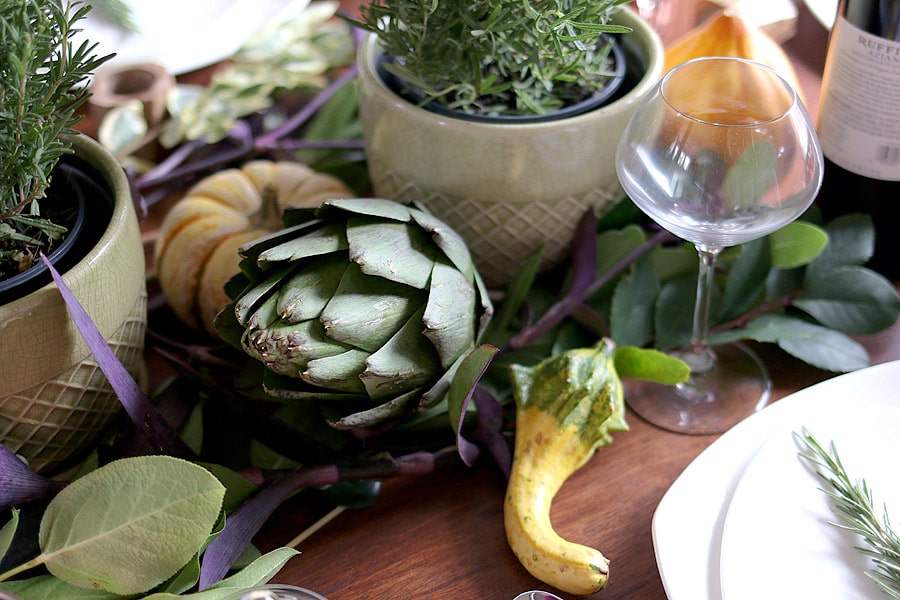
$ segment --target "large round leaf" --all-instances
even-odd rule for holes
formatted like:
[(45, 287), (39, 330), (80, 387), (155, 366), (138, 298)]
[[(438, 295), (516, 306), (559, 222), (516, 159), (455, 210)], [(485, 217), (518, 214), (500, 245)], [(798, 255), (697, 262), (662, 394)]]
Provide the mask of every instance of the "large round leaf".
[(115, 461), (80, 478), (61, 491), (47, 507), (40, 527), (39, 540), (45, 565), (53, 575), (73, 585), (127, 595), (145, 592), (172, 576), (197, 553), (207, 538), (220, 515), (225, 489), (219, 481), (204, 468), (186, 461), (166, 456), (145, 456)]

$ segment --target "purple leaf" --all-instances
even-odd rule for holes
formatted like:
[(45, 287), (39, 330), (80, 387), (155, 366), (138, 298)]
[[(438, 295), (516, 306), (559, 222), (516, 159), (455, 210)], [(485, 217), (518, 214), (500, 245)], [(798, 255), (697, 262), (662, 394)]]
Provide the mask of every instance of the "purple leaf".
[(65, 283), (59, 273), (42, 253), (40, 257), (49, 270), (61, 294), (71, 317), (94, 357), (132, 421), (143, 434), (156, 452), (188, 459), (196, 458), (195, 454), (179, 436), (168, 425), (131, 375), (115, 355), (86, 311)]
[(332, 485), (340, 481), (339, 469), (333, 465), (327, 465), (293, 470), (258, 493), (227, 517), (224, 529), (208, 546), (203, 557), (198, 588), (202, 590), (222, 580), (230, 568), (265, 522), (278, 507), (298, 490), (310, 486)]
[(487, 450), (503, 473), (508, 477), (511, 469), (512, 455), (509, 445), (502, 434), (504, 422), (504, 416), (501, 404), (497, 398), (487, 390), (479, 386), (474, 391), (472, 398), (476, 404), (478, 418), (476, 427), (469, 435), (474, 441)]
[(32, 500), (51, 498), (66, 484), (62, 482), (54, 481), (43, 477), (33, 472), (24, 462), (5, 446), (0, 443), (0, 510), (4, 510)]

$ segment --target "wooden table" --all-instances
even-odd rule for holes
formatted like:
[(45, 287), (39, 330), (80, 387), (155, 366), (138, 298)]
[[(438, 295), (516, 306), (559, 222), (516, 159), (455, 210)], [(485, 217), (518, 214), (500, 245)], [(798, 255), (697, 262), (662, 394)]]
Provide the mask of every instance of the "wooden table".
[[(345, 511), (297, 547), (303, 554), (291, 560), (273, 581), (309, 587), (333, 600), (384, 600), (404, 597), (443, 600), (461, 598), (509, 600), (522, 591), (548, 588), (528, 575), (511, 553), (504, 535), (502, 510), (505, 482), (496, 468), (486, 463), (471, 468), (450, 467), (433, 475), (385, 482), (380, 500), (371, 508)], [(656, 565), (651, 536), (651, 519), (659, 500), (685, 467), (718, 436), (684, 436), (660, 430), (630, 413), (630, 432), (616, 434), (614, 443), (600, 452), (565, 484), (553, 505), (552, 518), (562, 536), (599, 548), (611, 559), (611, 577), (607, 588), (590, 598), (642, 600), (661, 600), (666, 598)], [(815, 113), (827, 33), (801, 4), (798, 35), (785, 45), (795, 62), (811, 112)], [(813, 369), (769, 346), (761, 350), (775, 382), (775, 399), (834, 375)], [(265, 549), (288, 543), (307, 525), (308, 514), (284, 508), (257, 541)], [(861, 340), (870, 352), (874, 364), (900, 358), (900, 324), (886, 332)]]
[[(379, 502), (370, 508), (346, 510), (296, 547), (303, 553), (290, 561), (272, 581), (309, 587), (333, 600), (390, 600), (398, 598), (445, 600), (460, 598), (509, 600), (522, 591), (548, 588), (526, 572), (510, 551), (504, 534), (502, 512), (505, 480), (496, 468), (486, 462), (471, 468), (451, 466), (432, 475), (385, 482)], [(552, 518), (561, 536), (599, 548), (611, 559), (611, 577), (607, 588), (590, 598), (641, 600), (662, 600), (666, 598), (656, 565), (651, 534), (651, 518), (663, 494), (689, 463), (718, 437), (673, 434), (656, 428), (632, 413), (628, 417), (630, 432), (615, 434), (614, 443), (600, 452), (565, 484), (553, 505)], [(827, 33), (800, 1), (796, 0), (800, 13), (797, 35), (784, 45), (794, 62), (810, 112), (815, 119)], [(818, 371), (768, 346), (760, 351), (775, 381), (775, 399), (834, 375)], [(255, 541), (263, 551), (288, 544), (311, 523), (311, 511), (304, 505), (288, 503), (275, 515)], [(888, 331), (862, 340), (875, 364), (900, 358), (900, 323)], [(204, 79), (209, 73), (199, 72), (187, 78)], [(682, 5), (703, 0), (678, 0)], [(88, 118), (84, 128), (97, 124)], [(343, 0), (348, 8), (357, 0)]]

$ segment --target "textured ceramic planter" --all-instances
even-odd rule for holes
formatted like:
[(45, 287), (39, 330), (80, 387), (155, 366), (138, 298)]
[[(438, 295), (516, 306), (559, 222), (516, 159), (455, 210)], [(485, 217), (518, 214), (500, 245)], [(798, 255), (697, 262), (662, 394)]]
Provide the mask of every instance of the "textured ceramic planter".
[(621, 38), (629, 60), (629, 78), (617, 98), (602, 107), (583, 114), (554, 121), (520, 124), (474, 122), (432, 113), (400, 98), (379, 78), (376, 68), (381, 55), (378, 39), (372, 34), (362, 43), (358, 56), (361, 111), (369, 170), (375, 195), (389, 199), (420, 202), (464, 237), (488, 286), (505, 284), (524, 260), (543, 248), (543, 268), (554, 266), (566, 256), (579, 218), (591, 207), (601, 212), (623, 196), (615, 174), (614, 155), (616, 146), (640, 99), (645, 96), (662, 73), (664, 53), (659, 37), (637, 14), (626, 8), (614, 20), (635, 30)]
[[(121, 406), (69, 316), (56, 286), (52, 282), (23, 297), (0, 306), (0, 441), (11, 450), (25, 458), (35, 470), (50, 473), (92, 446), (121, 411)], [(64, 273), (63, 278), (84, 306), (120, 360), (140, 381), (144, 379), (143, 347), (146, 324), (145, 258), (128, 183), (120, 166), (99, 144), (83, 135), (73, 138), (76, 156), (94, 168), (112, 195), (111, 218), (85, 256)], [(87, 197), (87, 202), (101, 202), (97, 197)]]

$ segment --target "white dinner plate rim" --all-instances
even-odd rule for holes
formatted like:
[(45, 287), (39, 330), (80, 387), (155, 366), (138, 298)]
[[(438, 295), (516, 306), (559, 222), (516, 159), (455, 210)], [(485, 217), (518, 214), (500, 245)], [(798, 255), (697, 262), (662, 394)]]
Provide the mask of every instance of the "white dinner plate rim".
[[(879, 599), (885, 596), (863, 573), (873, 568), (872, 561), (854, 549), (859, 537), (825, 524), (836, 519), (813, 468), (797, 457), (800, 447), (792, 437), (799, 428), (794, 425), (780, 426), (760, 447), (742, 474), (730, 501), (723, 527), (720, 554), (720, 576), (722, 599), (727, 600), (745, 600), (758, 597), (758, 591), (746, 585), (748, 568), (763, 551), (769, 564), (766, 577), (770, 590), (766, 597), (788, 599), (807, 597), (819, 600)], [(894, 456), (897, 449), (896, 433), (900, 428), (900, 404), (866, 406), (854, 411), (851, 418), (846, 411), (804, 411), (803, 424), (823, 444), (834, 442), (852, 477), (863, 477), (872, 487), (876, 499), (887, 500), (895, 507), (898, 499)], [(802, 577), (802, 573), (815, 573), (815, 577)], [(855, 426), (860, 423), (868, 423), (864, 429)], [(888, 454), (881, 451), (886, 447), (892, 449)]]
[[(840, 391), (852, 392), (860, 406), (890, 405), (882, 395), (860, 392), (882, 383), (896, 386), (900, 379), (900, 360), (873, 366), (829, 379), (791, 394), (749, 417), (724, 434), (692, 461), (665, 493), (653, 515), (652, 534), (658, 570), (669, 600), (718, 600), (720, 587), (718, 555), (724, 517), (732, 494), (743, 471), (769, 436), (787, 421), (794, 419), (801, 425), (803, 410), (810, 403), (816, 403), (819, 409), (828, 409), (830, 405), (847, 400)], [(721, 471), (723, 463), (731, 468)]]

